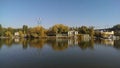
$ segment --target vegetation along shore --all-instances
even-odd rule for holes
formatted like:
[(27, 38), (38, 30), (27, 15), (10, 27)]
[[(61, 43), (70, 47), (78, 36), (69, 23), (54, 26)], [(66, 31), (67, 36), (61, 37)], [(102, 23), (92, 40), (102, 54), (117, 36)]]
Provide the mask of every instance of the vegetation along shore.
[(88, 38), (111, 38), (116, 37), (114, 38), (119, 38), (120, 34), (120, 24), (114, 25), (113, 27), (104, 29), (93, 29), (95, 28), (91, 26), (91, 27), (84, 26), (76, 27), (71, 27), (61, 24), (56, 24), (51, 27), (48, 29), (45, 28), (41, 26), (29, 27), (27, 25), (23, 25), (21, 28), (17, 28), (7, 27), (9, 28), (2, 27), (1, 23), (0, 26), (0, 38), (52, 38), (50, 39), (57, 38), (83, 38), (81, 37)]

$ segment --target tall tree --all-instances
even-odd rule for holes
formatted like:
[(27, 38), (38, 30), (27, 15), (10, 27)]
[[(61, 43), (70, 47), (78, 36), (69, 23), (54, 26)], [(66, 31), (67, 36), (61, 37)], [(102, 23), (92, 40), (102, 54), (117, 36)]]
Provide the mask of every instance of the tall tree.
[(28, 33), (28, 26), (27, 25), (23, 25), (23, 33), (26, 34)]
[(2, 29), (2, 25), (0, 23), (0, 36), (2, 36), (3, 30)]
[(92, 38), (94, 35), (94, 27), (89, 27), (89, 34)]

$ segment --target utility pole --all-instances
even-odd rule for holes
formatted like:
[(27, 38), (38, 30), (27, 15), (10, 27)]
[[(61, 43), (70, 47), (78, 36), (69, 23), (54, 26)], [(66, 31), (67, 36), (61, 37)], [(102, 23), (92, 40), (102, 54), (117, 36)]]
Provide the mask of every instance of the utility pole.
[(38, 18), (37, 23), (39, 27), (41, 24), (41, 18)]

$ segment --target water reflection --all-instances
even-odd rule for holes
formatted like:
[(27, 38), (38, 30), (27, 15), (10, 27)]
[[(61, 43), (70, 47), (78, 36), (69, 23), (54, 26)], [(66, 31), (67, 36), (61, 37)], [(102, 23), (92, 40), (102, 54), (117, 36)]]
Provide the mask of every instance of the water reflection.
[(44, 39), (30, 39), (29, 41), (29, 45), (30, 47), (39, 48), (43, 48), (43, 47), (46, 42), (46, 40)]
[(108, 39), (100, 39), (102, 40), (98, 39), (100, 40), (95, 40), (96, 44), (102, 44), (100, 45), (110, 46), (117, 49), (120, 49), (120, 40), (116, 40)]
[(28, 47), (35, 48), (40, 48), (40, 49), (44, 47), (45, 43), (46, 44), (52, 48), (52, 49), (57, 51), (60, 50), (64, 50), (68, 48), (69, 47), (77, 47), (75, 46), (79, 47), (84, 50), (88, 48), (90, 49), (94, 49), (94, 44), (105, 45), (114, 47), (118, 49), (120, 49), (120, 44), (119, 40), (104, 39), (93, 40), (95, 39), (84, 41), (86, 40), (82, 41), (84, 40), (75, 39), (77, 40), (69, 39), (0, 39), (0, 48), (2, 48), (2, 46), (6, 46), (10, 47), (14, 44), (21, 44), (23, 48), (23, 49), (27, 49)]
[(114, 43), (114, 47), (118, 49), (120, 49), (120, 40), (115, 40)]
[(96, 40), (96, 44), (97, 43), (105, 45), (114, 46), (114, 40), (110, 39), (100, 39)]
[(86, 48), (94, 49), (94, 40), (92, 39), (93, 40), (85, 41), (79, 41), (78, 46), (82, 49), (88, 49)]
[(56, 39), (56, 41), (55, 39), (53, 43), (51, 43), (52, 45), (51, 46), (53, 50), (64, 50), (68, 48), (68, 40), (66, 39)]
[(34, 67), (41, 68), (90, 68), (88, 67), (93, 68), (120, 68), (119, 64), (120, 62), (120, 57), (119, 59), (120, 54), (118, 49), (120, 49), (120, 40), (109, 40), (103, 39), (93, 40), (95, 39), (90, 40), (86, 40), (76, 39), (77, 40), (71, 39), (0, 39), (0, 64), (1, 62), (0, 66), (3, 66), (0, 68), (36, 68)]

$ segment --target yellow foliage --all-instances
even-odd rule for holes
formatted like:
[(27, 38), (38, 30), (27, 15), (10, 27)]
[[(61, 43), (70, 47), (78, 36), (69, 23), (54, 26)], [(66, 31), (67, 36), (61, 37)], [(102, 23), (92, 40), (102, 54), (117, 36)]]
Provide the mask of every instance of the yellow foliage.
[(5, 34), (5, 36), (10, 37), (12, 37), (12, 33), (10, 31), (6, 31)]
[(57, 24), (55, 25), (51, 28), (53, 32), (59, 33), (63, 32), (67, 32), (68, 30), (68, 26), (66, 26), (62, 24)]

